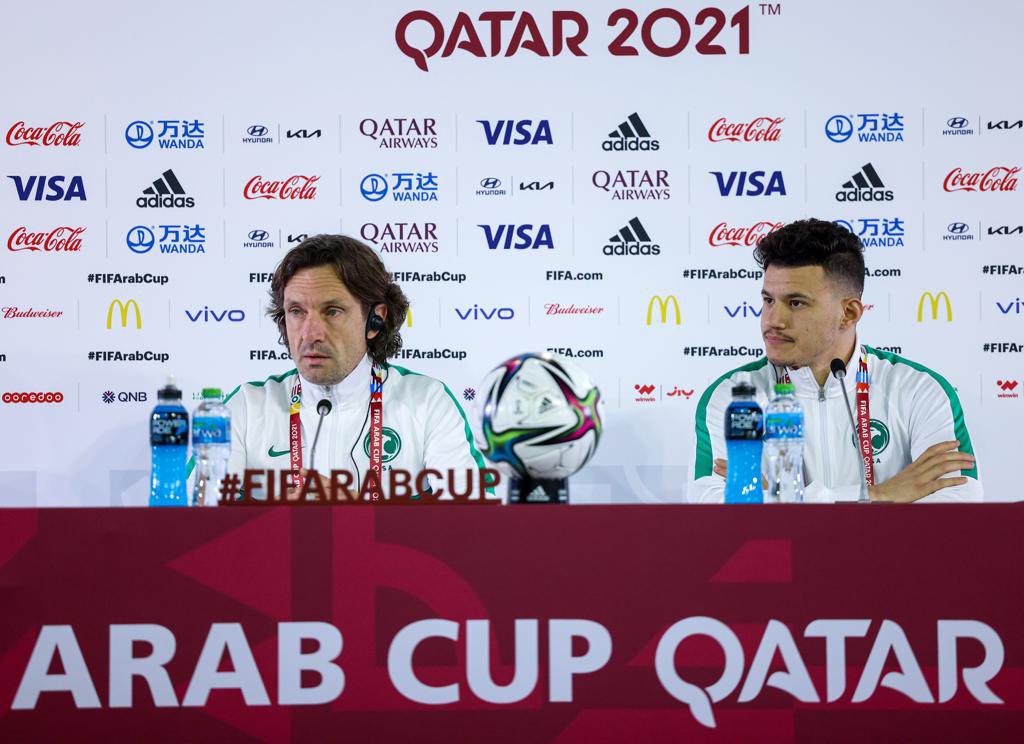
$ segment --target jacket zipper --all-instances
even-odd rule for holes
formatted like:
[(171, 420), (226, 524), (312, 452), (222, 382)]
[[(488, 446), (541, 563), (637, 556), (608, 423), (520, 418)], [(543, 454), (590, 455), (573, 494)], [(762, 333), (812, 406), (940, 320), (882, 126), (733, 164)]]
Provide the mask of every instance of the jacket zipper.
[(824, 387), (819, 387), (818, 399), (820, 414), (820, 450), (822, 454), (822, 459), (824, 480), (827, 487), (831, 488), (832, 480), (828, 445), (827, 438), (827, 409), (825, 391)]

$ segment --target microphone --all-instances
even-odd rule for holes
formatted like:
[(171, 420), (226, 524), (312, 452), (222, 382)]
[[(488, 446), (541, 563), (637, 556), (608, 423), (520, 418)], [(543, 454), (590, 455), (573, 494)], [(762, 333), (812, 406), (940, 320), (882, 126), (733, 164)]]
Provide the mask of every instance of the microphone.
[(853, 442), (858, 458), (858, 470), (860, 474), (860, 492), (858, 498), (858, 503), (870, 503), (861, 452), (858, 444), (859, 438), (848, 395), (844, 382), (847, 372), (846, 364), (840, 358), (834, 358), (830, 364), (830, 369), (833, 376), (839, 381), (845, 402), (848, 415), (854, 435)]
[(309, 470), (314, 471), (314, 459), (316, 446), (324, 419), (332, 410), (332, 403), (327, 399), (323, 399), (318, 402), (316, 409), (319, 417), (313, 443), (310, 449), (310, 459)]

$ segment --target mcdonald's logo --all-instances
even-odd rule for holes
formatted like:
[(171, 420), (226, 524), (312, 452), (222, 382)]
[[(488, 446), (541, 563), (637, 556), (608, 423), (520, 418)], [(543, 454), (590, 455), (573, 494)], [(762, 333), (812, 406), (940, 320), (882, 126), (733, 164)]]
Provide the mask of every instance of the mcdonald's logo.
[(945, 291), (940, 291), (937, 295), (933, 295), (930, 291), (926, 291), (921, 295), (918, 306), (917, 319), (918, 322), (923, 322), (924, 310), (926, 299), (930, 304), (932, 320), (938, 320), (939, 312), (939, 305), (940, 301), (944, 300), (946, 309), (946, 321), (951, 322), (953, 318), (951, 303), (950, 299)]
[(670, 304), (674, 308), (675, 325), (681, 325), (681, 316), (678, 301), (674, 295), (669, 295), (663, 299), (660, 295), (655, 295), (650, 298), (647, 311), (646, 322), (648, 326), (652, 325), (652, 315), (655, 305), (658, 305), (660, 312), (660, 322), (665, 325), (668, 321), (668, 312)]
[(113, 317), (115, 308), (119, 309), (121, 327), (128, 328), (128, 317), (129, 309), (134, 307), (136, 328), (141, 330), (141, 312), (138, 304), (133, 298), (124, 303), (119, 299), (115, 299), (109, 305), (106, 323), (106, 328), (111, 330)]
[(411, 328), (413, 325), (413, 317), (411, 307), (410, 305), (407, 309), (406, 318), (406, 325)]

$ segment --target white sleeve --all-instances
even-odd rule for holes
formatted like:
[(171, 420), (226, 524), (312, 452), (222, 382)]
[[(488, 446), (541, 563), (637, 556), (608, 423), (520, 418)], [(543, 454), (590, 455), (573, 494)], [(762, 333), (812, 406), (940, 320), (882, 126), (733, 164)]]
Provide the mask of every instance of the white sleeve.
[(858, 500), (860, 493), (860, 484), (830, 488), (818, 481), (805, 486), (804, 497), (804, 503), (821, 503), (854, 502)]
[(731, 397), (730, 383), (727, 379), (705, 390), (698, 404), (695, 416), (695, 426), (694, 449), (690, 464), (690, 476), (687, 489), (687, 501), (691, 503), (724, 503), (725, 479), (713, 472), (714, 459), (727, 459), (724, 435), (724, 414)]
[(244, 473), (247, 465), (246, 446), (247, 406), (244, 391), (240, 388), (226, 404), (231, 416), (231, 452), (228, 464), (227, 473), (237, 473), (244, 481)]
[[(471, 498), (479, 498), (479, 471), (486, 467), (483, 457), (476, 447), (468, 420), (463, 410), (450, 390), (443, 383), (437, 382), (439, 390), (431, 392), (427, 405), (423, 467), (443, 474), (440, 479), (433, 475), (428, 476), (428, 482), (434, 494), (448, 488), (448, 472), (452, 474), (452, 484), (460, 494), (465, 494), (472, 487)], [(472, 479), (472, 483), (467, 483), (467, 477)]]

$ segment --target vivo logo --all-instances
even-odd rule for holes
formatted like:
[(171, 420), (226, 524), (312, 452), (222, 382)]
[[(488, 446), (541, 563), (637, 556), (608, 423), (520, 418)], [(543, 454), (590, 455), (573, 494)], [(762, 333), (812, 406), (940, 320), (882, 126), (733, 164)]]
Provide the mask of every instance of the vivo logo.
[(239, 309), (225, 310), (219, 312), (212, 310), (207, 306), (194, 312), (186, 309), (185, 314), (191, 322), (222, 322), (225, 320), (232, 322), (242, 322), (245, 318), (245, 312)]
[(1005, 315), (1011, 313), (1018, 315), (1022, 314), (1022, 302), (1020, 298), (1015, 299), (1010, 301), (1004, 305), (1004, 304), (997, 301), (996, 304), (1001, 313)]
[(471, 307), (464, 310), (455, 307), (455, 311), (461, 320), (490, 320), (496, 318), (502, 320), (512, 320), (515, 316), (515, 312), (512, 308), (506, 307), (485, 309), (475, 304)]
[(727, 306), (723, 306), (729, 317), (734, 318), (741, 316), (742, 317), (760, 317), (762, 314), (762, 309), (758, 309), (744, 301), (740, 305), (733, 307)]
[(541, 120), (535, 123), (531, 120), (499, 120), (494, 123), (484, 120), (477, 120), (483, 128), (488, 145), (524, 145), (553, 144), (551, 129), (548, 120)]
[[(19, 200), (24, 201), (32, 200), (39, 201), (68, 201), (74, 199), (85, 201), (86, 197), (82, 176), (72, 176), (65, 186), (65, 176), (47, 176), (41, 175), (24, 177), (18, 176), (8, 176), (14, 183)], [(48, 193), (44, 194), (48, 189)]]
[(782, 172), (777, 170), (770, 173), (767, 183), (764, 182), (766, 171), (732, 171), (726, 176), (723, 172), (711, 171), (710, 173), (715, 176), (721, 196), (770, 196), (775, 195), (786, 196), (787, 194)]
[(534, 235), (534, 226), (530, 224), (517, 225), (512, 224), (494, 226), (486, 225), (478, 225), (484, 232), (489, 251), (501, 248), (505, 250), (514, 249), (520, 250), (545, 248), (554, 249), (550, 226), (546, 224), (538, 225)]

